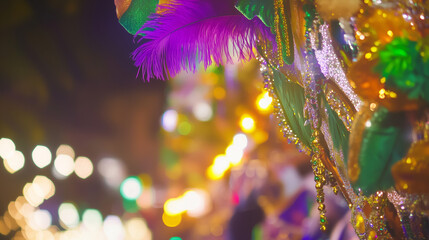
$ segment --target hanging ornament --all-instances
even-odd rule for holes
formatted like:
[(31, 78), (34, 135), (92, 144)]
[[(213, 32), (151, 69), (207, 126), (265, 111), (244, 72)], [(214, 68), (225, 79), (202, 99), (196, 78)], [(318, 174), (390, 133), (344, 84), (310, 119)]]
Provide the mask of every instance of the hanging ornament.
[(392, 166), (392, 173), (395, 180), (395, 185), (397, 189), (405, 193), (425, 194), (429, 194), (429, 141), (420, 141), (413, 144), (408, 153), (401, 161)]

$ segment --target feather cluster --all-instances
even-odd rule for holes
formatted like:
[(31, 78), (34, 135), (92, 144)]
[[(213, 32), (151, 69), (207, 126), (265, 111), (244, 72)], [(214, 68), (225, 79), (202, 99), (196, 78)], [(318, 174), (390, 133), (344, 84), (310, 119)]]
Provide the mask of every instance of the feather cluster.
[(344, 18), (348, 18), (354, 15), (359, 9), (361, 4), (361, 0), (316, 0), (316, 6), (317, 10), (324, 19), (328, 20), (333, 19)]
[(248, 19), (237, 11), (234, 7), (233, 1), (227, 0), (176, 0), (175, 2), (165, 5), (159, 5), (157, 13), (151, 15), (148, 20), (136, 34), (140, 46), (132, 53), (132, 57), (144, 80), (148, 81), (153, 78), (164, 79), (169, 75), (174, 76), (182, 70), (196, 71), (201, 61), (206, 68), (213, 63), (219, 64), (231, 62), (235, 59), (242, 60), (248, 60), (253, 57), (253, 49), (256, 45), (258, 37), (273, 39), (270, 29), (263, 24), (258, 18)]

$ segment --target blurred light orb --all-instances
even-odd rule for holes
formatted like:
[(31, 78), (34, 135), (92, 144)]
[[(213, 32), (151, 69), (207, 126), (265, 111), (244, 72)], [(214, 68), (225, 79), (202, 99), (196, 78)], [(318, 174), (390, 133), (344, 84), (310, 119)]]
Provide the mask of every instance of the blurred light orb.
[(142, 184), (139, 178), (134, 176), (133, 176), (125, 179), (122, 183), (120, 187), (120, 192), (123, 198), (127, 199), (128, 200), (134, 200), (138, 199), (141, 194), (143, 189)]
[(103, 224), (103, 217), (99, 210), (95, 209), (86, 209), (83, 214), (82, 218), (82, 222), (84, 226), (91, 230), (97, 230), (101, 228)]
[(0, 141), (0, 156), (5, 159), (6, 158), (13, 157), (11, 156), (15, 153), (16, 147), (14, 143), (11, 139), (7, 138), (1, 138)]
[(200, 102), (195, 105), (194, 106), (192, 110), (194, 115), (197, 120), (205, 122), (210, 120), (212, 118), (213, 114), (213, 110), (211, 106), (206, 102)]
[(33, 179), (33, 183), (32, 186), (34, 190), (38, 195), (42, 196), (46, 200), (52, 197), (55, 193), (55, 186), (53, 182), (48, 178), (46, 176), (38, 175)]
[(34, 230), (38, 230), (39, 231), (48, 229), (51, 226), (52, 222), (52, 217), (49, 211), (48, 210), (38, 209), (32, 215), (30, 219), (29, 224)]
[(184, 201), (186, 205), (187, 213), (189, 216), (197, 218), (202, 216), (206, 214), (210, 209), (210, 198), (207, 192), (203, 190), (199, 189), (191, 189), (193, 190), (188, 190), (183, 196), (183, 201)]
[(108, 215), (104, 221), (103, 226), (103, 231), (108, 240), (121, 240), (125, 238), (125, 231), (122, 224), (121, 220), (118, 216), (112, 215)]
[(242, 149), (246, 148), (248, 143), (248, 140), (246, 135), (242, 133), (240, 133), (236, 134), (233, 138), (233, 140), (232, 144)]
[(123, 163), (116, 159), (112, 158), (103, 158), (98, 162), (97, 169), (99, 173), (103, 178), (107, 186), (113, 189), (117, 189), (125, 178), (126, 174), (125, 169)]
[(255, 122), (253, 118), (249, 115), (248, 114), (244, 114), (241, 118), (240, 122), (240, 126), (243, 131), (247, 133), (251, 133), (252, 132), (255, 130)]
[(191, 133), (192, 129), (192, 125), (187, 121), (182, 121), (178, 126), (178, 127), (177, 131), (178, 129), (179, 134), (183, 135), (187, 135)]
[(186, 211), (186, 207), (185, 203), (182, 198), (178, 197), (180, 198), (172, 198), (167, 200), (164, 204), (164, 212), (169, 215), (172, 216), (179, 215), (184, 212)]
[(54, 162), (54, 166), (56, 171), (60, 174), (66, 177), (73, 173), (74, 169), (75, 166), (73, 158), (71, 156), (63, 154), (59, 154), (56, 158)]
[(25, 158), (22, 152), (15, 150), (15, 152), (11, 155), (9, 154), (7, 158), (5, 158), (3, 162), (6, 170), (12, 174), (18, 171), (24, 167), (25, 162)]
[(151, 240), (152, 238), (152, 234), (148, 227), (146, 222), (144, 219), (140, 218), (132, 218), (125, 223), (125, 228), (127, 236), (126, 240)]
[(79, 215), (77, 210), (73, 203), (62, 203), (59, 208), (58, 210), (58, 214), (61, 221), (66, 227), (70, 228), (74, 228), (78, 226), (79, 222)]
[(52, 157), (51, 151), (45, 146), (39, 145), (37, 145), (32, 152), (32, 158), (35, 165), (39, 168), (43, 168), (47, 166), (51, 163)]
[(243, 149), (242, 149), (236, 145), (231, 145), (227, 147), (226, 152), (226, 157), (233, 166), (234, 166), (238, 165), (241, 161), (244, 153)]
[(73, 160), (75, 157), (75, 152), (72, 147), (66, 144), (63, 144), (58, 147), (56, 152), (56, 156), (63, 155), (67, 155), (71, 157)]
[(35, 184), (29, 183), (28, 183), (24, 186), (23, 191), (23, 195), (29, 204), (34, 207), (37, 207), (43, 203), (44, 199), (44, 197), (40, 190), (36, 187), (32, 186)]
[(182, 220), (182, 216), (180, 214), (176, 215), (168, 215), (168, 214), (164, 212), (162, 216), (163, 223), (168, 227), (175, 227), (179, 225), (180, 224)]
[(165, 111), (162, 117), (162, 126), (165, 131), (169, 132), (173, 132), (176, 128), (178, 120), (178, 112), (172, 109), (168, 109), (170, 110)]
[(262, 92), (257, 98), (256, 102), (257, 108), (261, 111), (265, 111), (269, 110), (270, 107), (273, 100), (269, 95), (268, 92)]
[(92, 162), (89, 158), (80, 156), (75, 160), (75, 164), (74, 170), (76, 174), (79, 178), (84, 179), (88, 178), (93, 172), (93, 166)]

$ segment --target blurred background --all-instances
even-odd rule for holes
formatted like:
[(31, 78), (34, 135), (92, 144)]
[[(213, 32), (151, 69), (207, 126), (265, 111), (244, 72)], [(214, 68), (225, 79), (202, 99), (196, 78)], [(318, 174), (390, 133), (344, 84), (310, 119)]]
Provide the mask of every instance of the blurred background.
[(260, 75), (258, 61), (235, 65), (212, 66), (197, 73), (183, 73), (168, 82), (156, 80), (146, 83), (136, 76), (137, 71), (129, 57), (134, 47), (133, 37), (127, 33), (117, 21), (114, 2), (103, 0), (4, 0), (0, 12), (0, 88), (0, 154), (2, 161), (0, 168), (0, 239), (171, 239), (351, 239), (347, 205), (341, 196), (327, 195), (326, 199), (330, 222), (327, 233), (320, 232), (317, 207), (314, 203), (315, 191), (308, 157), (290, 145), (279, 130), (271, 99)]

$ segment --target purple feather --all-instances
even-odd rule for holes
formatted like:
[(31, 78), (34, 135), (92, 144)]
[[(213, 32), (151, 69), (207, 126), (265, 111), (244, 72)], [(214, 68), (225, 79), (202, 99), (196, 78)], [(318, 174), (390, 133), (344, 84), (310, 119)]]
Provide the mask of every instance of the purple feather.
[(203, 62), (206, 69), (213, 62), (217, 64), (230, 63), (235, 59), (242, 60), (250, 60), (253, 56), (253, 49), (260, 34), (264, 38), (273, 38), (269, 28), (264, 25), (258, 18), (250, 20), (236, 11), (232, 0), (177, 0), (171, 4), (158, 6), (163, 14), (153, 14), (137, 33), (139, 46), (132, 54), (132, 58), (142, 74), (144, 80), (148, 81), (153, 78), (165, 79), (167, 75), (174, 76), (182, 70), (196, 71), (199, 63)]

